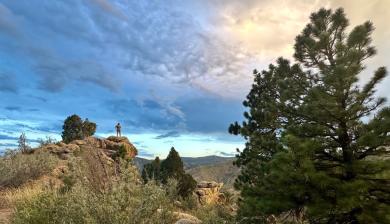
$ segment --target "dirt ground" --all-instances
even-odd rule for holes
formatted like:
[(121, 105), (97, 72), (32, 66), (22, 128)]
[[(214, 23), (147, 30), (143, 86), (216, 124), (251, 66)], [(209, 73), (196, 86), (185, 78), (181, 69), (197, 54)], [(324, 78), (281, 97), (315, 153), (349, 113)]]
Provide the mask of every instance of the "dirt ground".
[(10, 209), (0, 209), (0, 224), (8, 224), (9, 222), (10, 217), (12, 213), (12, 210)]

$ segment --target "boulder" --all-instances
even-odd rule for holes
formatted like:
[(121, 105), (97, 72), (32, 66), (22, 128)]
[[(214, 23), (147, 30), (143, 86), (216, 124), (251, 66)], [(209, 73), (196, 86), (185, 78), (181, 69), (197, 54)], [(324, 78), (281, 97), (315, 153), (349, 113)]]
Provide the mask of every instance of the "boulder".
[(77, 145), (82, 146), (80, 145), (85, 145), (88, 143), (84, 140), (73, 140), (73, 141), (69, 143)]
[(44, 151), (47, 151), (54, 154), (58, 155), (62, 159), (67, 159), (71, 156), (69, 154), (80, 151), (82, 147), (83, 148), (96, 148), (103, 149), (104, 153), (109, 157), (113, 159), (119, 155), (123, 156), (126, 159), (134, 158), (137, 154), (137, 150), (133, 144), (125, 137), (119, 137), (111, 136), (106, 139), (102, 138), (98, 138), (90, 136), (82, 140), (74, 140), (67, 144), (63, 143), (65, 142), (61, 142), (54, 144), (49, 144), (40, 148)]
[[(116, 152), (118, 154), (125, 154), (123, 155), (126, 159), (130, 158), (134, 158), (137, 154), (138, 153), (137, 150), (133, 144), (125, 137), (119, 137), (111, 136), (104, 140), (105, 147), (108, 151), (109, 150)], [(125, 150), (123, 152), (119, 151), (121, 150)], [(115, 153), (114, 155), (111, 156), (115, 156)]]
[(177, 224), (198, 224), (202, 222), (197, 222), (190, 219), (180, 219), (174, 223)]
[(74, 144), (49, 144), (42, 147), (41, 148), (42, 151), (44, 151), (52, 153), (58, 155), (60, 158), (65, 160), (69, 158), (69, 154), (73, 153), (80, 150), (80, 148), (78, 145)]
[(205, 181), (203, 181), (197, 184), (197, 188), (195, 189), (195, 193), (198, 198), (199, 203), (203, 205), (208, 204), (214, 204), (219, 203), (223, 199), (223, 195), (220, 191), (223, 185), (223, 183), (217, 183), (213, 181), (209, 182)]
[(173, 212), (173, 215), (179, 220), (174, 224), (198, 224), (203, 223), (198, 218), (189, 214), (180, 212)]

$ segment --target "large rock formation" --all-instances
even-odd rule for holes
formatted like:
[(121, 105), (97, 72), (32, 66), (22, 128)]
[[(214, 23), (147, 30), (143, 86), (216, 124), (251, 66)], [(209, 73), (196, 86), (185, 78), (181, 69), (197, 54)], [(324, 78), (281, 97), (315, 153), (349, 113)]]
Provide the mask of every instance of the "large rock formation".
[(106, 139), (93, 137), (88, 137), (82, 140), (75, 140), (67, 144), (61, 142), (54, 144), (49, 144), (44, 146), (39, 150), (47, 151), (54, 154), (58, 155), (61, 159), (68, 159), (71, 154), (77, 153), (83, 150), (83, 148), (97, 148), (102, 149), (106, 156), (111, 157), (109, 158), (114, 159), (119, 156), (126, 159), (133, 158), (137, 155), (137, 150), (133, 144), (125, 137), (119, 137), (111, 136)]
[(223, 183), (217, 183), (213, 181), (209, 182), (205, 181), (201, 181), (203, 182), (198, 183), (195, 192), (198, 198), (198, 200), (202, 205), (219, 203), (223, 199), (223, 195), (220, 191), (223, 185)]

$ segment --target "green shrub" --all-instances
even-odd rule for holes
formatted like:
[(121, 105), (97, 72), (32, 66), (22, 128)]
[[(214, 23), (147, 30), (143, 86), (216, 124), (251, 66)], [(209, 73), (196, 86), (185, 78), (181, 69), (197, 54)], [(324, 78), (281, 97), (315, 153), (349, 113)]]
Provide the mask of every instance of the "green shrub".
[(39, 177), (52, 171), (57, 162), (57, 158), (49, 153), (41, 153), (25, 154), (13, 152), (8, 152), (7, 154), (0, 158), (0, 188), (17, 187), (29, 181), (39, 178)]
[(94, 135), (95, 132), (97, 127), (96, 123), (92, 122), (89, 121), (87, 117), (86, 120), (83, 122), (82, 127), (83, 133), (83, 137), (86, 137)]

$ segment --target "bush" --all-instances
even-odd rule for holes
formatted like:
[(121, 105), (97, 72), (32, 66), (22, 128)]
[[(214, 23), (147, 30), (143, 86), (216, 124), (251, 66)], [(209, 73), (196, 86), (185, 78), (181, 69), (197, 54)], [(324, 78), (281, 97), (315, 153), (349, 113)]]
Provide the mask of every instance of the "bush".
[(25, 154), (13, 152), (8, 152), (7, 154), (0, 158), (0, 188), (18, 187), (25, 183), (29, 181), (34, 180), (52, 171), (56, 163), (57, 159), (56, 157), (48, 153), (43, 153)]
[(94, 135), (95, 132), (97, 127), (96, 123), (90, 122), (87, 117), (86, 120), (83, 122), (82, 127), (83, 133), (83, 137), (88, 137)]
[(154, 223), (158, 224), (173, 223), (172, 207), (164, 189), (153, 183), (149, 183), (145, 185), (139, 184), (138, 175), (134, 169), (126, 163), (121, 165), (121, 172), (118, 178), (112, 182), (112, 187), (100, 192), (91, 187), (88, 182), (82, 178), (77, 180), (75, 184), (66, 191), (52, 190), (47, 191), (29, 200), (23, 200), (17, 203), (12, 223), (81, 223), (128, 223), (132, 224), (145, 223)]
[(203, 224), (227, 224), (232, 223), (230, 224), (236, 223), (235, 220), (235, 216), (232, 215), (232, 211), (230, 210), (228, 206), (220, 205), (209, 205), (207, 206), (201, 206), (191, 212), (192, 214), (201, 220)]
[(41, 147), (51, 144), (56, 144), (59, 142), (55, 141), (57, 140), (49, 136), (46, 136), (44, 140), (43, 138), (38, 138), (39, 147)]

